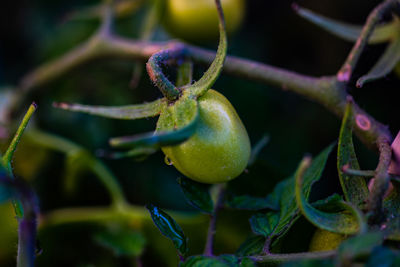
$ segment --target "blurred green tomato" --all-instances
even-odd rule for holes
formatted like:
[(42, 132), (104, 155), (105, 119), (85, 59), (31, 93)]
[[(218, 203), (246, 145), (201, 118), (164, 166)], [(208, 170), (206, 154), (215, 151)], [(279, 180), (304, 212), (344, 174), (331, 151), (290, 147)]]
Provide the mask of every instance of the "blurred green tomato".
[(317, 229), (314, 234), (310, 243), (309, 251), (315, 252), (316, 251), (324, 251), (335, 250), (341, 243), (343, 241), (348, 238), (346, 236), (341, 234), (335, 233), (320, 229)]
[[(166, 11), (164, 23), (168, 32), (177, 37), (189, 41), (196, 42), (217, 40), (219, 35), (218, 26), (218, 17), (215, 2), (215, 0), (167, 0), (166, 6)], [(231, 33), (238, 29), (245, 15), (245, 0), (221, 0), (225, 18), (227, 32)]]
[(14, 209), (12, 204), (10, 202), (6, 203), (0, 204), (0, 263), (6, 258), (15, 257), (17, 249), (18, 235), (18, 224), (15, 215)]

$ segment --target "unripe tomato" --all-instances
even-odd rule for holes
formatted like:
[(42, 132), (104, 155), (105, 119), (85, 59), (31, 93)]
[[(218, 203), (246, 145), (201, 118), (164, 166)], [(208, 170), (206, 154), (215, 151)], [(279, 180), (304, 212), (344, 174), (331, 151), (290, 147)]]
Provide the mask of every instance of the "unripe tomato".
[[(190, 41), (200, 41), (217, 40), (219, 35), (218, 26), (218, 17), (215, 2), (214, 0), (167, 0), (166, 5), (166, 11), (164, 23), (168, 32), (179, 38)], [(244, 17), (245, 11), (245, 0), (221, 0), (221, 2), (224, 13), (226, 24), (226, 29), (228, 33), (234, 32), (240, 25)]]
[(345, 235), (331, 232), (325, 230), (319, 229), (317, 229), (314, 234), (310, 243), (309, 251), (322, 251), (335, 250), (341, 243), (343, 241), (348, 238)]
[[(163, 147), (162, 150), (176, 168), (187, 177), (199, 182), (206, 183), (219, 183), (226, 182), (236, 177), (243, 172), (247, 165), (250, 155), (251, 148), (249, 138), (246, 130), (237, 113), (229, 101), (221, 94), (211, 89), (198, 99), (199, 109), (199, 121), (197, 125), (195, 133), (186, 141), (178, 145), (173, 146)], [(163, 125), (170, 125), (169, 118), (166, 112), (161, 114), (157, 126), (158, 130), (165, 130)]]

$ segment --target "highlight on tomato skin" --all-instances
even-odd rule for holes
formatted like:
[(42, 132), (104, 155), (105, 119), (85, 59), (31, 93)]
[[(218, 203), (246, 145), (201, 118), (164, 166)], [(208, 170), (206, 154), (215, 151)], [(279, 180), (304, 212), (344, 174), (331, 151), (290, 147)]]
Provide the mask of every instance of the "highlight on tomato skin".
[[(246, 167), (249, 159), (251, 150), (250, 141), (246, 130), (236, 111), (229, 101), (221, 94), (211, 89), (198, 99), (200, 117), (196, 131), (193, 136), (181, 144), (173, 146), (163, 147), (162, 150), (166, 156), (175, 168), (187, 177), (199, 182), (212, 184), (226, 182), (235, 178), (241, 174)], [(158, 125), (162, 125), (167, 118), (161, 115), (159, 120)]]
[[(167, 0), (166, 7), (166, 11), (164, 15), (163, 24), (168, 32), (175, 37), (191, 42), (205, 42), (218, 40), (219, 33), (218, 28), (218, 18), (215, 6), (215, 0)], [(221, 1), (226, 23), (226, 29), (229, 34), (233, 33), (238, 30), (242, 23), (245, 15), (246, 5), (245, 0), (223, 0)]]

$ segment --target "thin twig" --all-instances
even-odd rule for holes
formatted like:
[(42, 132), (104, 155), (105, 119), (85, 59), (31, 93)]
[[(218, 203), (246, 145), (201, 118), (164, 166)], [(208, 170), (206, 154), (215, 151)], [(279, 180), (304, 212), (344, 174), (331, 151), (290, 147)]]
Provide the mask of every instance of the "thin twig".
[(226, 184), (220, 184), (216, 185), (217, 189), (216, 198), (216, 203), (215, 203), (213, 212), (210, 216), (210, 222), (208, 230), (207, 235), (206, 243), (204, 251), (204, 255), (209, 256), (213, 256), (213, 249), (214, 239), (216, 231), (216, 227), (217, 215), (223, 201), (225, 189)]
[(344, 82), (348, 82), (350, 79), (354, 69), (364, 49), (367, 44), (369, 39), (373, 32), (375, 27), (382, 18), (383, 15), (393, 8), (397, 0), (387, 0), (375, 7), (369, 15), (360, 35), (357, 40), (347, 58), (345, 62), (337, 74), (338, 80)]

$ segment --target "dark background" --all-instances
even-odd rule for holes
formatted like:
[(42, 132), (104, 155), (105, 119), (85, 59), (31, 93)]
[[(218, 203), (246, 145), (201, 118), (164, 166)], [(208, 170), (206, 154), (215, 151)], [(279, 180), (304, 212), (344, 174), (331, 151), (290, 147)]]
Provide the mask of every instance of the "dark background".
[[(314, 155), (336, 140), (339, 132), (340, 120), (320, 106), (292, 93), (273, 87), (233, 77), (222, 75), (213, 87), (228, 98), (235, 107), (247, 129), (253, 145), (265, 134), (269, 135), (270, 141), (253, 166), (229, 185), (230, 190), (239, 194), (249, 194), (264, 196), (271, 191), (277, 182), (291, 174), (305, 152)], [(53, 101), (75, 102), (89, 104), (118, 105), (139, 103), (157, 98), (160, 94), (144, 73), (138, 88), (132, 90), (128, 87), (134, 62), (126, 60), (99, 60), (84, 65), (43, 87), (30, 96), (29, 102), (35, 100), (39, 106), (35, 119), (40, 128), (67, 138), (94, 151), (99, 148), (107, 148), (108, 137), (126, 135), (154, 130), (156, 120), (121, 121), (111, 120), (57, 110), (51, 107)], [(340, 67), (353, 45), (327, 33), (296, 15), (291, 8), (292, 0), (268, 1), (248, 0), (245, 23), (239, 31), (229, 39), (229, 54), (245, 57), (312, 76), (334, 75)], [(83, 20), (63, 23), (63, 19), (70, 12), (98, 2), (94, 1), (29, 1), (3, 1), (0, 6), (0, 86), (17, 84), (22, 76), (43, 62), (61, 55), (89, 37), (98, 26), (97, 20)], [(140, 205), (154, 203), (162, 208), (189, 211), (194, 211), (186, 202), (176, 181), (180, 174), (174, 168), (164, 164), (163, 154), (159, 152), (141, 163), (128, 159), (105, 162), (116, 174), (130, 202)], [(42, 231), (39, 236), (44, 251), (37, 259), (37, 266), (91, 266), (128, 265), (128, 260), (123, 258), (116, 259), (110, 253), (95, 245), (90, 237), (92, 225), (71, 225)], [(63, 187), (64, 155), (52, 152), (33, 175), (32, 182), (39, 196), (42, 212), (62, 207), (106, 204), (108, 200), (102, 187), (92, 175), (83, 176), (73, 197), (66, 196)], [(399, 112), (396, 95), (398, 79), (393, 73), (385, 78), (359, 89), (352, 87), (348, 88), (359, 104), (376, 118), (385, 124), (396, 134), (400, 127)], [(307, 0), (296, 2), (302, 6), (329, 17), (352, 23), (362, 24), (371, 10), (379, 1), (335, 0)], [(219, 222), (216, 249), (216, 253), (232, 253), (251, 231), (247, 221), (251, 213), (244, 212), (223, 211)], [(176, 261), (172, 245), (155, 230), (148, 240), (148, 246), (143, 257), (144, 266)], [(300, 220), (287, 236), (284, 246), (285, 251), (306, 251), (313, 228), (308, 222)], [(323, 177), (312, 197), (317, 199), (339, 191), (334, 155), (332, 156)], [(355, 77), (365, 73), (386, 46), (380, 45), (367, 48), (356, 70)], [(135, 38), (140, 27), (141, 12), (137, 16), (118, 20), (117, 31), (125, 36)], [(356, 147), (362, 168), (371, 170), (377, 162), (375, 153), (368, 150), (356, 140)], [(206, 224), (203, 232), (196, 229), (184, 229), (191, 241), (191, 254), (201, 253), (206, 229)], [(0, 261), (13, 266), (12, 254)], [(168, 259), (160, 255), (154, 243), (169, 255)], [(156, 39), (170, 38), (159, 29)], [(202, 45), (216, 50), (216, 43)], [(12, 246), (16, 244), (5, 244), (0, 246)], [(0, 228), (3, 217), (0, 213)]]

